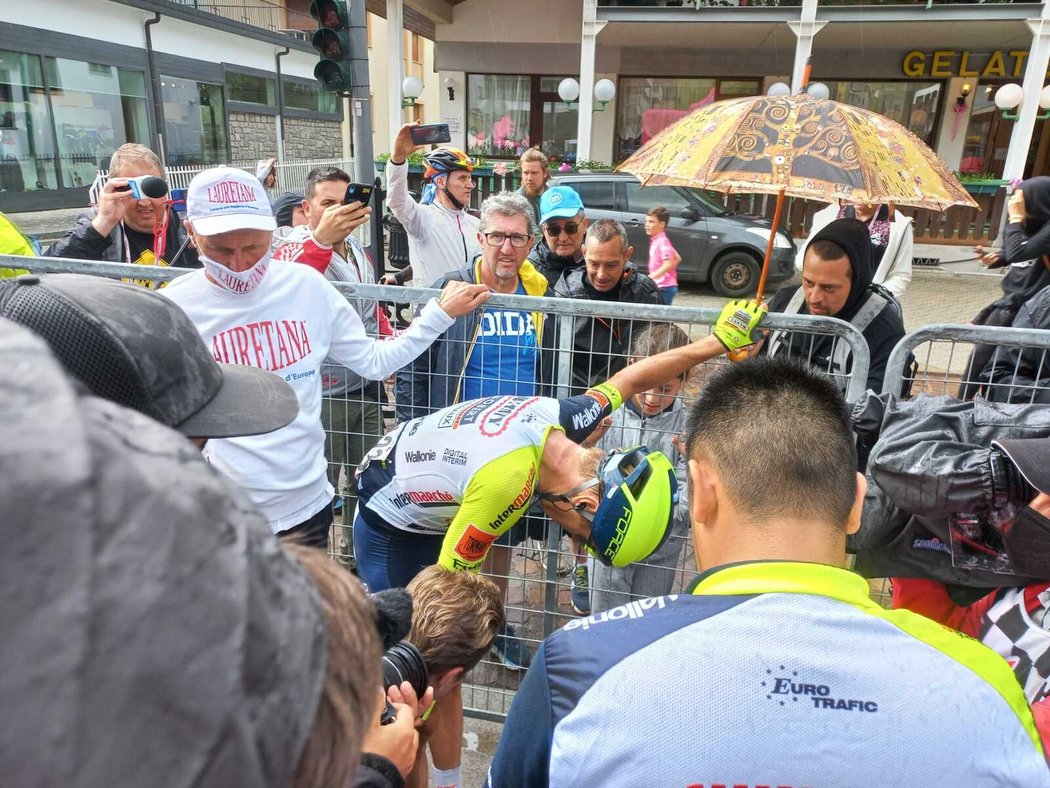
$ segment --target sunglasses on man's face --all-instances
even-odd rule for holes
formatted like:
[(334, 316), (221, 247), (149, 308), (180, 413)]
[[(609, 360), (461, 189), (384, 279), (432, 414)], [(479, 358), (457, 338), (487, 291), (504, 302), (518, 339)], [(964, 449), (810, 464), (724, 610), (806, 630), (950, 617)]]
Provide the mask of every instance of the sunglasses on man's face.
[(580, 230), (580, 224), (577, 222), (569, 222), (562, 225), (548, 223), (544, 225), (544, 229), (547, 235), (553, 238), (559, 237), (563, 231), (570, 236), (574, 235)]

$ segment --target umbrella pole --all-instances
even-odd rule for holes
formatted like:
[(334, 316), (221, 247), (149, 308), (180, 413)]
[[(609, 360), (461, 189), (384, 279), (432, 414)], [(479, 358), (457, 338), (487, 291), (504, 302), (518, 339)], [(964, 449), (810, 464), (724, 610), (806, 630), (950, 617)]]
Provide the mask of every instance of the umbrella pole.
[[(755, 304), (761, 304), (763, 296), (769, 268), (784, 201), (785, 192), (782, 188), (778, 193), (772, 226), (760, 275), (759, 281), (754, 300)], [(734, 363), (744, 360), (749, 356), (746, 348), (727, 352), (727, 358)]]
[(785, 195), (785, 190), (781, 189), (777, 195), (777, 199), (770, 236), (768, 241), (755, 298), (755, 303), (761, 303), (765, 288), (768, 272), (770, 265), (776, 237), (782, 212)]

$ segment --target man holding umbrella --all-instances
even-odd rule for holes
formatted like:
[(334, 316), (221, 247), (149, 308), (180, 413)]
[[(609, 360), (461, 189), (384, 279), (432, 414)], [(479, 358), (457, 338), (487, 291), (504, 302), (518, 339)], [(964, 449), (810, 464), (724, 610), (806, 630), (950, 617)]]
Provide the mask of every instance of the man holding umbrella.
[[(889, 355), (896, 344), (905, 334), (900, 305), (888, 291), (873, 283), (873, 253), (867, 227), (856, 219), (844, 218), (833, 221), (811, 239), (805, 250), (801, 284), (782, 288), (770, 302), (770, 311), (838, 318), (849, 322), (859, 329), (868, 343), (870, 354), (867, 388), (880, 392)], [(849, 345), (833, 337), (782, 330), (773, 332), (752, 353), (762, 352), (774, 356), (784, 353), (798, 357), (844, 381), (852, 365)]]

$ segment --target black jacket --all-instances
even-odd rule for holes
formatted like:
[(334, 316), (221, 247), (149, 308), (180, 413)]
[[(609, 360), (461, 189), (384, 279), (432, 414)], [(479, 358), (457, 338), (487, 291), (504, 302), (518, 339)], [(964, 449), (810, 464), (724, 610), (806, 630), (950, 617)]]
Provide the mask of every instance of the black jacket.
[[(906, 332), (901, 318), (891, 303), (861, 331), (869, 347), (870, 365), (865, 387), (876, 392), (881, 392), (890, 353)], [(830, 370), (833, 339), (825, 336), (787, 332), (786, 352), (802, 359), (821, 370), (844, 373), (850, 370)], [(770, 301), (769, 312), (784, 312), (791, 298), (801, 285), (797, 285), (780, 289)], [(804, 304), (799, 314), (809, 314)], [(888, 296), (887, 291), (881, 291), (884, 297)], [(768, 350), (764, 345), (762, 352)]]
[(857, 553), (856, 571), (867, 577), (924, 577), (961, 585), (988, 587), (1024, 585), (1036, 580), (1001, 569), (993, 572), (979, 562), (953, 562), (949, 525), (952, 514), (987, 516), (995, 501), (990, 441), (1008, 438), (1040, 438), (1050, 436), (1050, 409), (1042, 405), (1018, 405), (990, 403), (980, 398), (965, 403), (949, 397), (921, 395), (907, 401), (869, 397), (869, 402), (858, 403), (853, 412), (854, 431), (858, 431), (861, 411), (869, 410), (867, 428), (879, 433), (867, 467), (868, 487), (858, 532), (849, 538), (850, 551)]
[(1012, 222), (1007, 225), (1004, 237), (1004, 259), (1007, 264), (1033, 259), (1050, 254), (1050, 176), (1039, 176), (1025, 181), (1020, 187), (1024, 197), (1026, 217), (1023, 222)]
[(583, 265), (584, 261), (582, 256), (578, 259), (556, 255), (550, 248), (544, 236), (534, 247), (527, 258), (533, 265), (547, 280), (552, 290), (566, 271)]
[[(572, 391), (577, 392), (608, 379), (625, 366), (630, 353), (632, 333), (636, 321), (615, 319), (580, 317), (574, 323), (572, 370)], [(609, 293), (600, 293), (591, 286), (584, 267), (571, 268), (565, 271), (554, 287), (554, 295), (560, 297), (619, 303), (662, 304), (662, 297), (655, 283), (647, 276), (639, 272), (632, 263), (627, 263), (620, 284)]]
[[(426, 415), (463, 399), (460, 388), (469, 350), (473, 348), (478, 326), (484, 312), (484, 306), (456, 319), (454, 323), (408, 366), (397, 373), (394, 388), (397, 421), (401, 422)], [(545, 329), (546, 318), (542, 312), (533, 312), (533, 321), (539, 336), (541, 351), (537, 356), (538, 395), (545, 396), (550, 394), (553, 370), (552, 344), (554, 332)], [(534, 272), (527, 260), (523, 265), (520, 275), (528, 295), (545, 296), (553, 295), (545, 281)], [(440, 278), (430, 286), (440, 290), (448, 281), (462, 281), (474, 284), (478, 283), (479, 258), (472, 267), (450, 272)]]
[[(1021, 223), (1007, 224), (1005, 232), (1005, 247), (999, 262), (989, 268), (999, 268), (1010, 265), (1001, 282), (1003, 296), (982, 309), (972, 322), (979, 325), (1008, 325), (1023, 304), (1044, 288), (1050, 285), (1050, 269), (1043, 255), (1030, 260), (1024, 260), (1018, 256), (1024, 254), (1028, 245)], [(1005, 321), (990, 319), (994, 312), (1003, 312), (1009, 315), (1010, 320)], [(1006, 262), (1012, 257), (1013, 263)], [(1050, 254), (1049, 250), (1043, 254)]]
[[(91, 224), (98, 211), (93, 208), (79, 215), (73, 228), (44, 252), (44, 256), (112, 262), (129, 262), (120, 223), (106, 236), (101, 235)], [(178, 259), (171, 260), (187, 240), (187, 234), (177, 213), (171, 210), (168, 227), (165, 258), (176, 267), (197, 268), (202, 267), (195, 248), (187, 244)]]
[[(850, 262), (851, 286), (847, 300), (834, 317), (855, 324), (854, 320), (875, 292), (887, 300), (887, 304), (861, 331), (869, 347), (870, 365), (865, 388), (881, 393), (889, 355), (898, 341), (906, 335), (899, 306), (892, 294), (873, 283), (874, 268), (872, 246), (866, 224), (852, 218), (842, 218), (831, 222), (809, 241), (809, 246), (823, 240), (833, 242), (844, 250)], [(832, 360), (836, 341), (833, 337), (784, 331), (782, 342), (787, 353), (800, 358), (822, 370), (841, 374), (849, 371), (853, 359), (847, 359), (847, 369), (834, 369)], [(769, 312), (784, 312), (800, 285), (780, 289), (770, 302)], [(797, 313), (809, 314), (807, 304), (803, 302)], [(762, 347), (763, 354), (770, 351), (770, 338)]]
[[(1003, 346), (999, 348), (980, 376), (985, 385), (986, 397), (992, 402), (1028, 403), (1032, 402), (1050, 404), (1050, 356), (1043, 350)], [(1025, 328), (1050, 329), (1050, 287), (1046, 287), (1023, 305), (1012, 322), (1013, 328)]]

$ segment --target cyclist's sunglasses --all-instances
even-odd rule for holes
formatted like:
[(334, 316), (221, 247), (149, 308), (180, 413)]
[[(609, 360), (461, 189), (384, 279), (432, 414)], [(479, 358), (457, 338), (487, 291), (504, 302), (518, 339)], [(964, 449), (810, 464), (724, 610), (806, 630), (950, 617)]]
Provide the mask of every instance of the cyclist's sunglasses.
[(539, 492), (538, 496), (541, 500), (549, 502), (561, 511), (566, 512), (574, 511), (578, 513), (589, 522), (593, 521), (594, 514), (586, 509), (585, 505), (573, 505), (571, 498), (576, 494), (599, 484), (599, 478), (592, 478), (581, 483), (567, 492), (554, 494)]

